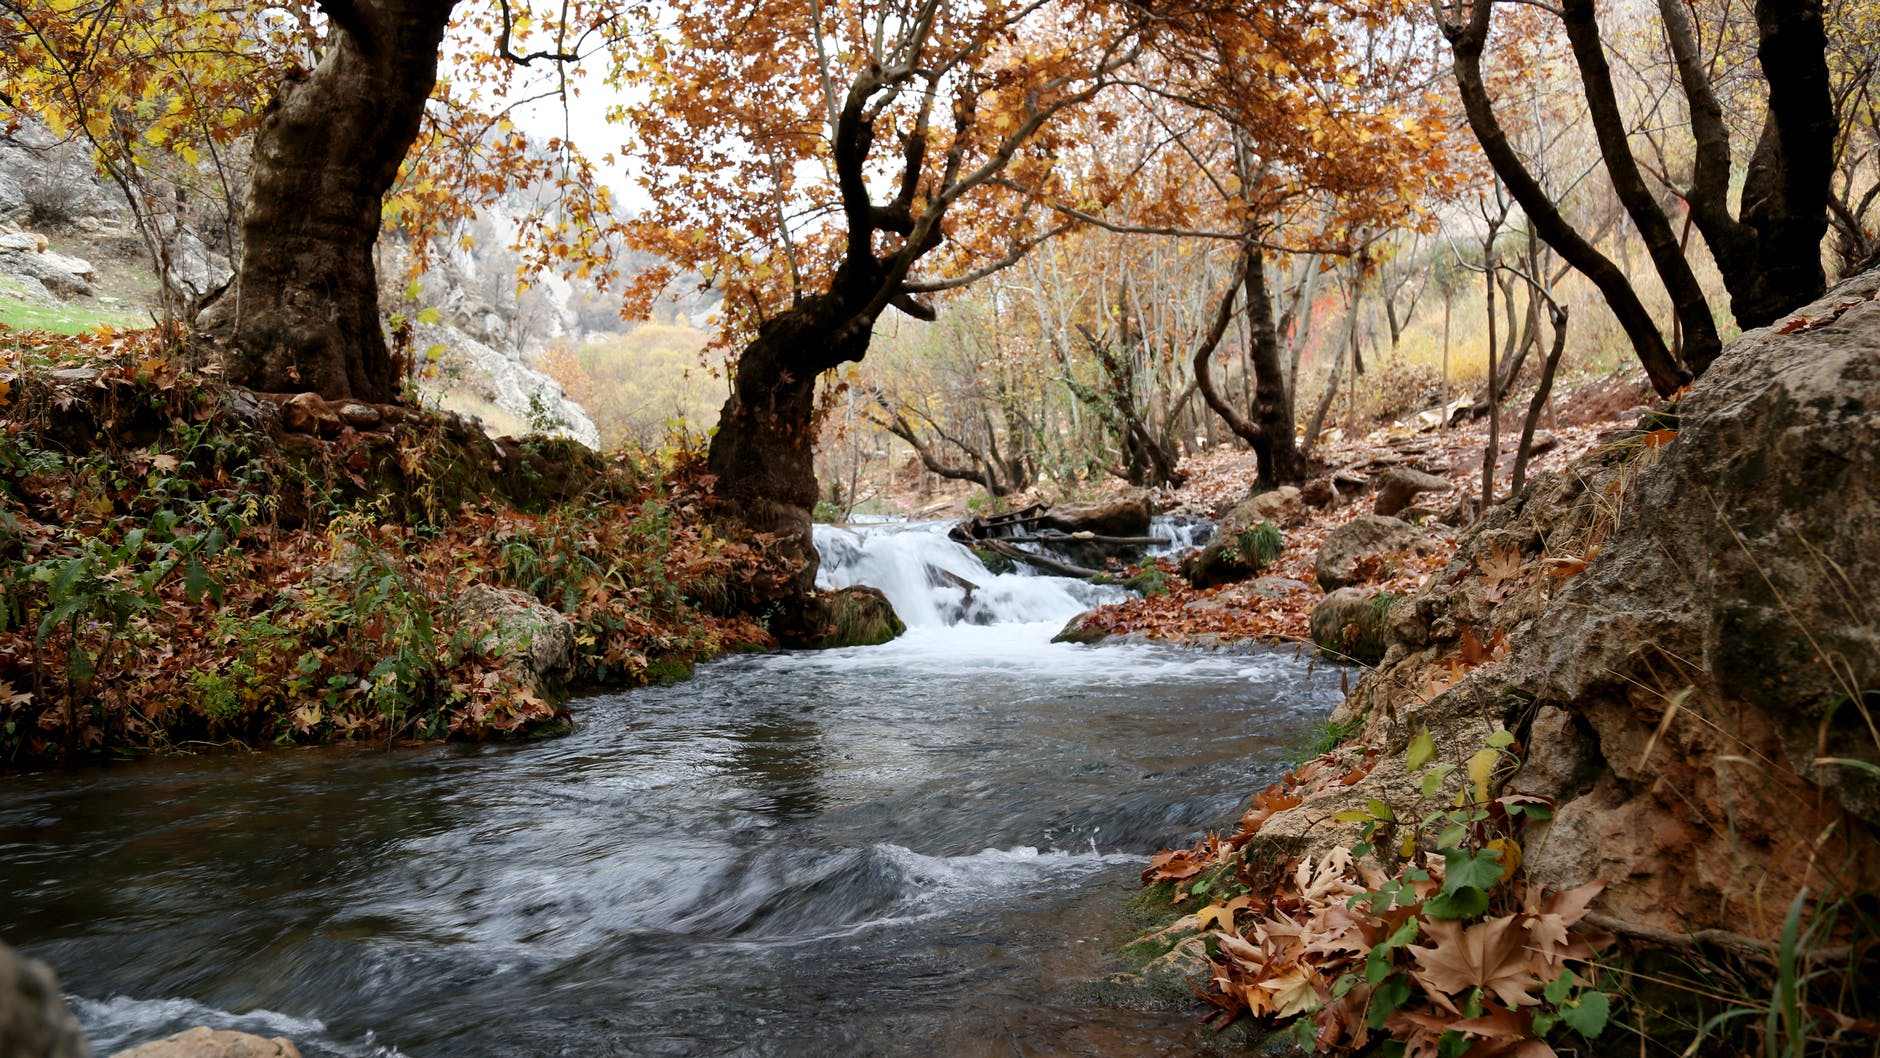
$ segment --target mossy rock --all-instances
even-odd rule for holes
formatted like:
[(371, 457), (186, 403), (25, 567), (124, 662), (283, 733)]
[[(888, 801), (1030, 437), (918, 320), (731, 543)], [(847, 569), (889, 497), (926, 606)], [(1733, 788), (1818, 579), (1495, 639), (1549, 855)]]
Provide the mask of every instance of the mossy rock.
[(1310, 619), (1311, 636), (1323, 655), (1333, 660), (1347, 660), (1366, 665), (1377, 665), (1385, 653), (1385, 619), (1388, 609), (1397, 597), (1389, 593), (1346, 587), (1332, 592), (1315, 607)]
[(806, 616), (810, 631), (802, 645), (812, 649), (831, 649), (856, 646), (871, 646), (887, 643), (905, 632), (906, 626), (896, 614), (885, 595), (878, 588), (855, 586), (815, 596), (809, 601)]
[(988, 549), (972, 548), (972, 552), (986, 568), (990, 572), (996, 575), (1003, 575), (1017, 573), (1016, 563), (1011, 559)]
[(695, 666), (692, 660), (679, 656), (669, 655), (650, 660), (643, 675), (646, 684), (650, 686), (672, 684), (690, 679), (694, 675)]

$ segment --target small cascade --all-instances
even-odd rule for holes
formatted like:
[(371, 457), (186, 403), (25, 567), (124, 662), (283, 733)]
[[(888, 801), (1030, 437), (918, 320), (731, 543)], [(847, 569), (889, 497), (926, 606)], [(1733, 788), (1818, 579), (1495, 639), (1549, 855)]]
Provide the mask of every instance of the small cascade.
[(829, 590), (863, 584), (880, 589), (909, 628), (1052, 622), (1060, 623), (1093, 606), (1123, 597), (1120, 589), (1091, 585), (1074, 579), (1019, 573), (994, 574), (966, 547), (946, 536), (950, 522), (835, 526), (819, 524), (813, 528), (821, 562), (816, 586)]
[(1148, 536), (1169, 540), (1168, 544), (1150, 548), (1147, 553), (1149, 557), (1170, 557), (1179, 556), (1206, 545), (1215, 533), (1216, 525), (1212, 520), (1195, 515), (1182, 514), (1178, 515), (1158, 515), (1151, 519)]

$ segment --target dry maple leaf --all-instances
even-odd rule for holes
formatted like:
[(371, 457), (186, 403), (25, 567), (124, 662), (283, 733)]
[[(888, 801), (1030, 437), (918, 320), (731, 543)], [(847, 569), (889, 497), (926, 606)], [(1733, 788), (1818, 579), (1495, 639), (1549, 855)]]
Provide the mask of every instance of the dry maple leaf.
[(1426, 920), (1422, 929), (1434, 942), (1429, 946), (1409, 946), (1408, 950), (1419, 966), (1415, 976), (1437, 1002), (1455, 1010), (1448, 998), (1475, 987), (1485, 988), (1511, 1007), (1535, 1005), (1540, 1001), (1526, 991), (1537, 983), (1529, 970), (1525, 930), (1518, 929), (1514, 915), (1486, 920), (1466, 928), (1455, 922)]
[(1485, 599), (1492, 604), (1505, 600), (1512, 586), (1511, 582), (1518, 577), (1523, 565), (1522, 550), (1518, 547), (1504, 549), (1500, 544), (1492, 544), (1489, 554), (1478, 559), (1478, 565), (1487, 585)]

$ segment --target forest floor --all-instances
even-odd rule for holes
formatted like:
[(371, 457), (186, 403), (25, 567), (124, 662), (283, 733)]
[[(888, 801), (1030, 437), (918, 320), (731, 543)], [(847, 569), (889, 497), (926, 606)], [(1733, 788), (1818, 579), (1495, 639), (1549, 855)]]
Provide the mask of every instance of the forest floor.
[[(1157, 562), (1159, 591), (1101, 608), (1083, 620), (1086, 630), (1212, 645), (1241, 640), (1310, 643), (1309, 619), (1324, 595), (1314, 576), (1320, 547), (1329, 531), (1374, 511), (1372, 478), (1394, 467), (1412, 468), (1447, 479), (1451, 487), (1421, 494), (1408, 515), (1430, 540), (1423, 552), (1394, 554), (1371, 569), (1363, 584), (1393, 595), (1409, 595), (1448, 561), (1479, 497), (1490, 424), (1486, 417), (1445, 427), (1426, 419), (1384, 423), (1362, 433), (1335, 432), (1315, 449), (1316, 479), (1335, 483), (1332, 502), (1305, 508), (1296, 523), (1281, 528), (1285, 550), (1262, 572), (1260, 587), (1244, 582), (1203, 589), (1191, 586), (1174, 560)], [(1561, 470), (1632, 423), (1651, 396), (1641, 374), (1627, 373), (1582, 381), (1557, 402), (1551, 428), (1537, 431), (1526, 478)], [(1185, 458), (1180, 466), (1188, 479), (1161, 499), (1164, 512), (1218, 518), (1257, 491), (1254, 455), (1244, 449), (1221, 446)], [(1512, 412), (1503, 411), (1494, 488), (1499, 497), (1510, 492), (1519, 424)]]

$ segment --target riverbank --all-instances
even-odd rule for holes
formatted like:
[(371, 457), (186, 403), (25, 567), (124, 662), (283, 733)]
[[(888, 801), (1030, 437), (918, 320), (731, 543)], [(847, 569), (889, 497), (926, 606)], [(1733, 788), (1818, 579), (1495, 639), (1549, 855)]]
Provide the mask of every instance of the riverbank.
[(1873, 467), (1880, 459), (1880, 274), (1864, 274), (1775, 326), (1744, 334), (1688, 392), (1554, 474), (1542, 476), (1462, 533), (1443, 568), (1377, 609), (1379, 659), (1330, 718), (1340, 745), (1255, 794), (1233, 831), (1155, 856), (1143, 878), (1174, 923), (1151, 940), (1174, 954), (1158, 968), (1195, 981), (1221, 1022), (1246, 1018), (1320, 1053), (1517, 1054), (1653, 1051), (1688, 1054), (1871, 1055), (1880, 1039), (1880, 1013), (1862, 984), (1880, 972), (1880, 744), (1872, 722), (1880, 640), (1861, 588), (1880, 577)]
[(68, 335), (0, 331), (0, 569), (0, 768), (60, 759), (274, 744), (517, 737), (565, 730), (570, 718), (560, 703), (569, 687), (636, 686), (684, 677), (699, 660), (776, 643), (765, 624), (751, 616), (774, 568), (761, 540), (729, 538), (711, 525), (708, 481), (697, 453), (602, 457), (569, 440), (486, 438), (473, 421), (421, 408), (349, 404), (231, 389), (183, 368), (155, 331)]

